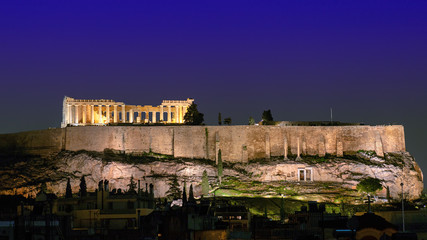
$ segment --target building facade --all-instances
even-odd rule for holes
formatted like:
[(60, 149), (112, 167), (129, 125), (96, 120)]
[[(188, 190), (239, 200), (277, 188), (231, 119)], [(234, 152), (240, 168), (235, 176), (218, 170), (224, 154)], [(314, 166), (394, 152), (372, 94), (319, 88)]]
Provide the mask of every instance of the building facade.
[(187, 98), (187, 100), (163, 100), (160, 106), (144, 105), (127, 105), (123, 102), (117, 102), (113, 100), (103, 99), (76, 99), (65, 96), (63, 102), (63, 113), (61, 127), (74, 126), (103, 125), (125, 123), (131, 124), (148, 123), (184, 123), (184, 116), (188, 108), (194, 101), (194, 99)]

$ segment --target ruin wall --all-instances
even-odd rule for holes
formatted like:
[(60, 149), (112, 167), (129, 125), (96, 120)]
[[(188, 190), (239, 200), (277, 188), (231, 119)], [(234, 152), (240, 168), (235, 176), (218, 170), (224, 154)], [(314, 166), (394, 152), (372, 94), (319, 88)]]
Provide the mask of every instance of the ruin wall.
[(405, 151), (404, 127), (400, 125), (393, 125), (389, 126), (107, 126), (70, 127), (59, 129), (52, 129), (0, 135), (0, 149), (25, 149), (32, 153), (47, 154), (64, 150), (76, 151), (83, 150), (100, 152), (109, 149), (131, 153), (151, 152), (185, 158), (203, 158), (216, 160), (219, 148), (222, 152), (222, 160), (236, 162), (246, 162), (252, 159), (268, 158), (276, 156), (284, 156), (286, 141), (288, 157), (292, 158), (297, 154), (298, 144), (300, 149), (301, 156), (308, 155), (317, 155), (321, 156), (328, 154), (341, 156), (347, 154), (353, 154), (359, 150), (369, 150), (376, 151), (378, 155), (382, 155), (386, 152)]

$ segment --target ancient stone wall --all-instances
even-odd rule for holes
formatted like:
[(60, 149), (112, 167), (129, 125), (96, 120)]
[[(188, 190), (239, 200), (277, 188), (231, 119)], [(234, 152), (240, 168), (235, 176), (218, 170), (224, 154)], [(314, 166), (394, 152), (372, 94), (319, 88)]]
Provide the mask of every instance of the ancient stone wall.
[(45, 130), (40, 130), (24, 132), (9, 134), (0, 134), (0, 150), (2, 154), (34, 154), (47, 155), (51, 153), (58, 152), (65, 148), (65, 136), (64, 133), (66, 132), (61, 129), (49, 129)]
[(226, 161), (239, 162), (246, 162), (250, 159), (268, 158), (274, 156), (284, 156), (286, 141), (288, 158), (296, 157), (299, 147), (301, 156), (308, 155), (317, 155), (321, 156), (328, 154), (341, 156), (345, 154), (352, 154), (360, 150), (369, 150), (376, 151), (378, 155), (382, 155), (386, 152), (405, 151), (404, 127), (399, 125), (391, 126), (107, 126), (70, 127), (61, 129), (53, 129), (0, 135), (0, 149), (11, 148), (11, 146), (18, 146), (29, 151), (44, 154), (64, 150), (79, 151), (77, 150), (102, 151), (107, 148), (130, 153), (151, 152), (187, 158), (207, 158), (216, 161), (218, 149), (221, 149), (222, 159)]

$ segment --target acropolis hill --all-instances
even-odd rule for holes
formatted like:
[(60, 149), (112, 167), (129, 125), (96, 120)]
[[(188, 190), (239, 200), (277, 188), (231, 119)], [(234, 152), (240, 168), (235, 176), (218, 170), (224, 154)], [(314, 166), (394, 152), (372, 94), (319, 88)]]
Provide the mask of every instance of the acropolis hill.
[[(187, 108), (194, 100), (166, 100), (158, 107), (133, 105), (128, 105), (110, 100), (78, 100), (66, 97), (64, 103), (62, 128), (0, 135), (0, 148), (4, 152), (19, 151), (52, 159), (61, 162), (59, 168), (75, 177), (76, 181), (83, 175), (95, 175), (92, 180), (94, 187), (100, 178), (109, 178), (112, 185), (125, 186), (130, 176), (148, 179), (153, 176), (152, 181), (157, 187), (156, 191), (161, 197), (167, 190), (168, 176), (175, 175), (190, 183), (194, 183), (196, 192), (200, 190), (201, 177), (203, 170), (207, 169), (210, 177), (216, 177), (214, 166), (218, 160), (218, 153), (221, 149), (222, 160), (244, 171), (247, 175), (233, 169), (225, 169), (225, 175), (238, 176), (243, 180), (273, 182), (283, 186), (284, 182), (337, 182), (351, 189), (364, 177), (369, 176), (381, 179), (390, 192), (391, 196), (398, 197), (400, 189), (400, 182), (404, 181), (409, 198), (415, 198), (421, 193), (423, 185), (422, 172), (414, 160), (405, 149), (404, 127), (400, 125), (380, 126), (355, 125), (351, 126), (205, 126), (170, 125), (182, 123)], [(137, 160), (128, 165), (124, 163), (108, 163), (108, 167), (94, 164), (102, 159), (90, 155), (90, 152), (105, 154), (107, 151), (128, 156), (157, 156), (159, 160), (139, 164)], [(190, 159), (205, 159), (207, 165), (200, 165)], [(188, 164), (174, 162), (174, 159), (187, 159)], [(161, 124), (155, 126), (147, 124), (143, 126), (143, 122)], [(63, 182), (65, 178), (58, 177), (58, 181)], [(159, 175), (164, 176), (163, 180), (159, 179)], [(91, 181), (89, 177), (88, 182), (90, 187)], [(159, 159), (169, 159), (164, 162)], [(386, 194), (384, 189), (382, 195)]]

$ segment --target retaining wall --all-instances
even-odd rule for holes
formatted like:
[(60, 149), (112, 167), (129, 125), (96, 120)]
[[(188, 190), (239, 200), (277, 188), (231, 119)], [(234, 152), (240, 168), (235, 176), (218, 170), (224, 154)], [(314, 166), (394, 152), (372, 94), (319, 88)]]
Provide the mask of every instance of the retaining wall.
[(317, 155), (321, 156), (327, 154), (342, 156), (344, 154), (352, 154), (360, 150), (372, 150), (383, 156), (383, 152), (405, 151), (404, 127), (400, 125), (390, 126), (106, 126), (71, 127), (0, 135), (0, 149), (25, 149), (32, 153), (47, 154), (63, 150), (79, 151), (77, 150), (102, 151), (107, 148), (132, 153), (151, 152), (187, 158), (204, 158), (216, 160), (218, 150), (221, 149), (222, 159), (226, 161), (239, 162), (246, 162), (251, 159), (266, 158), (273, 156), (283, 156), (285, 152), (285, 142), (287, 142), (288, 155), (297, 155), (298, 144), (302, 155)]

